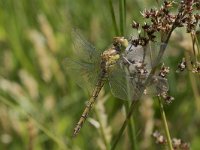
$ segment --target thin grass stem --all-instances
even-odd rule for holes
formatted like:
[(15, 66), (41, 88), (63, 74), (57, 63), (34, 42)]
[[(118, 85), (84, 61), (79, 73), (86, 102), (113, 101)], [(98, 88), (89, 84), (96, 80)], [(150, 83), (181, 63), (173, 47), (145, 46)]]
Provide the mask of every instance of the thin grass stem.
[(120, 34), (121, 36), (124, 35), (125, 21), (125, 1), (124, 0), (120, 0), (119, 3), (119, 19), (120, 23), (119, 21), (120, 29)]
[(163, 122), (166, 136), (167, 138), (168, 149), (171, 150), (173, 150), (172, 142), (169, 130), (166, 117), (164, 109), (163, 104), (160, 97), (158, 97), (159, 105), (160, 110)]
[[(126, 21), (126, 0), (120, 0), (119, 5), (120, 15), (119, 13), (120, 19), (119, 19), (120, 21), (120, 35), (123, 35), (123, 37), (125, 33)], [(136, 144), (137, 143), (136, 139), (135, 130), (135, 126), (133, 124), (133, 118), (130, 118), (130, 122), (128, 124), (128, 131), (129, 131), (128, 133), (131, 145), (131, 147), (137, 147)], [(126, 114), (128, 117), (129, 107), (129, 103), (126, 103), (125, 101), (124, 105), (125, 105)], [(129, 100), (131, 100), (131, 97), (129, 97)], [(128, 80), (126, 81), (128, 82)], [(126, 84), (128, 85), (128, 83)], [(136, 150), (136, 148), (134, 149)]]
[[(137, 141), (135, 129), (134, 120), (133, 118), (130, 118), (130, 121), (128, 125), (128, 130), (129, 132), (128, 133), (131, 145), (132, 148), (134, 148), (134, 150), (138, 150)], [(126, 115), (128, 115), (129, 105), (128, 103), (125, 103)]]
[(134, 110), (136, 103), (139, 101), (136, 100), (132, 102), (129, 110), (130, 110), (126, 118), (126, 119), (123, 124), (115, 140), (114, 141), (113, 146), (112, 144), (111, 150), (115, 150), (116, 147), (118, 142), (119, 142), (119, 140), (123, 133), (127, 125), (128, 124), (132, 114), (135, 109)]
[(117, 26), (116, 19), (113, 6), (112, 1), (113, 0), (109, 0), (109, 6), (112, 20), (115, 32), (116, 35), (119, 35), (119, 31)]

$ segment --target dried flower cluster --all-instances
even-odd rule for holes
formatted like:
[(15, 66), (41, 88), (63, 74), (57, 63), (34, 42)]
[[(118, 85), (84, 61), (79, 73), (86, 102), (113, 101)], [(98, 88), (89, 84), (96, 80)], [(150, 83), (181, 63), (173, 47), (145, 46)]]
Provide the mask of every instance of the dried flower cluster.
[[(173, 138), (172, 141), (173, 149), (176, 150), (188, 150), (190, 149), (189, 144), (181, 140), (182, 139)], [(156, 143), (159, 144), (163, 145), (166, 144), (167, 140), (166, 139), (159, 131), (155, 131), (152, 135), (155, 140)]]
[(159, 76), (163, 77), (161, 78), (166, 78), (167, 74), (169, 73), (170, 69), (171, 68), (167, 67), (163, 64), (161, 67), (159, 74)]
[[(132, 24), (132, 28), (138, 30), (138, 38), (131, 39), (131, 45), (134, 47), (141, 46), (144, 48), (150, 41), (155, 43), (155, 37), (156, 39), (158, 32), (162, 42), (167, 43), (170, 37), (173, 30), (178, 27), (185, 27), (188, 32), (195, 34), (199, 23), (200, 15), (197, 13), (194, 14), (195, 10), (198, 10), (200, 2), (196, 0), (182, 0), (179, 4), (177, 13), (172, 13), (172, 9), (178, 4), (173, 1), (164, 1), (163, 5), (159, 9), (155, 9), (145, 10), (142, 14), (144, 18), (145, 18), (151, 21), (148, 23), (146, 22), (142, 25), (134, 21)], [(168, 92), (166, 75), (169, 73), (169, 67), (162, 66), (161, 71), (160, 69), (159, 75), (162, 79), (157, 78), (153, 78), (152, 84), (156, 85), (158, 96), (162, 97), (167, 104), (171, 103), (174, 98), (169, 95)], [(139, 77), (139, 79), (146, 79), (148, 73), (148, 64), (143, 61), (135, 62), (130, 62), (132, 65), (128, 68), (134, 68), (134, 74), (137, 74)], [(196, 73), (200, 73), (200, 67), (199, 63), (192, 64), (192, 72)], [(182, 72), (186, 67), (187, 65), (184, 59), (179, 65), (178, 68)]]
[(200, 15), (198, 14), (199, 13), (193, 14), (193, 12), (195, 9), (198, 10), (198, 6), (200, 3), (200, 1), (196, 0), (197, 1), (193, 0), (184, 0), (182, 1), (181, 1), (180, 5), (179, 14), (177, 15), (177, 19), (176, 24), (179, 26), (186, 26), (187, 31), (188, 33), (192, 32), (195, 33), (196, 29), (197, 26), (200, 18)]
[(159, 144), (166, 144), (166, 140), (164, 136), (158, 131), (155, 131), (152, 135), (155, 140), (156, 143)]
[(190, 149), (189, 144), (181, 140), (182, 139), (173, 138), (172, 141), (173, 146), (174, 150), (189, 150)]
[(198, 74), (200, 74), (200, 62), (194, 62), (196, 63), (192, 65), (192, 72)]
[(176, 72), (182, 71), (181, 72), (185, 70), (187, 66), (185, 58), (182, 58), (181, 62), (178, 64), (178, 67)]
[[(167, 86), (163, 84), (164, 88), (163, 86), (162, 88), (167, 90), (163, 90), (158, 93), (159, 95), (158, 96), (162, 97), (162, 98), (166, 104), (170, 104), (174, 99), (174, 97), (170, 96), (169, 93), (168, 88), (166, 89)], [(169, 74), (170, 69), (169, 71), (169, 67), (164, 66), (164, 63), (161, 67), (160, 71), (159, 72), (159, 76), (162, 78), (164, 78), (162, 79), (167, 81), (164, 82), (168, 83), (167, 80), (167, 77), (166, 79), (168, 72)]]
[(193, 14), (194, 10), (198, 10), (199, 8), (200, 2), (196, 0), (182, 0), (179, 7), (178, 12), (179, 13), (175, 14), (171, 13), (170, 9), (174, 8), (175, 2), (173, 1), (164, 1), (164, 3), (161, 7), (160, 9), (155, 9), (145, 10), (142, 14), (144, 18), (149, 19), (150, 19), (150, 23), (144, 23), (144, 25), (140, 25), (140, 24), (134, 21), (133, 20), (132, 27), (132, 28), (138, 30), (138, 31), (142, 30), (144, 34), (142, 35), (139, 31), (139, 35), (138, 39), (136, 39), (132, 40), (132, 44), (135, 46), (140, 45), (144, 46), (148, 44), (150, 40), (151, 41), (154, 41), (156, 37), (156, 33), (160, 33), (161, 37), (161, 42), (166, 42), (168, 39), (171, 33), (175, 28), (180, 27), (186, 27), (187, 32), (191, 32), (195, 33), (198, 26), (198, 22), (199, 22), (200, 17), (199, 13)]
[[(183, 58), (182, 59), (179, 63), (177, 67), (176, 73), (177, 72), (181, 72), (185, 70), (186, 69), (192, 72), (192, 73), (199, 74), (200, 74), (200, 62), (196, 61), (195, 62), (191, 61), (191, 60), (186, 62), (186, 60), (187, 59)], [(188, 68), (188, 65), (190, 65), (190, 68)]]

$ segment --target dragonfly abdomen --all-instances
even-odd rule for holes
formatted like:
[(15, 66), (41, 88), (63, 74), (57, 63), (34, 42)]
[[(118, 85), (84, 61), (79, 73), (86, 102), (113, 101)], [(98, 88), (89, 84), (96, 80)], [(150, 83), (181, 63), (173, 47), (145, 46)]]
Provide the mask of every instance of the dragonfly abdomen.
[(88, 102), (87, 101), (86, 107), (83, 112), (80, 119), (79, 120), (75, 128), (74, 127), (74, 131), (73, 136), (76, 136), (79, 132), (83, 125), (83, 124), (87, 118), (90, 111), (93, 106), (93, 105), (95, 102), (104, 84), (106, 79), (106, 74), (103, 73), (100, 77), (100, 78), (97, 83), (92, 93), (92, 95)]

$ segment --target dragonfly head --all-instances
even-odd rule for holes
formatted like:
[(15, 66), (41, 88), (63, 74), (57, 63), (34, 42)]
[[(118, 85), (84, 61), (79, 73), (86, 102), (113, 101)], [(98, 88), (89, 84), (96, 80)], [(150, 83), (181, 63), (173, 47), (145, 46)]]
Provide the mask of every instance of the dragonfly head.
[(113, 40), (113, 44), (116, 48), (116, 50), (120, 51), (120, 52), (124, 50), (125, 50), (125, 49), (128, 45), (128, 40), (123, 37), (114, 37)]

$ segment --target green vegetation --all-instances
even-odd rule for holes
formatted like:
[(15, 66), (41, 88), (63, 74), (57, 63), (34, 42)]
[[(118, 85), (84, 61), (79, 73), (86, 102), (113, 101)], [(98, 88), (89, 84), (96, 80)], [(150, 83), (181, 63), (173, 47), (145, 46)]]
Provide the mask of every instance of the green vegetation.
[[(118, 99), (113, 97), (107, 85), (103, 89), (94, 108), (77, 137), (72, 139), (73, 129), (79, 118), (84, 108), (90, 94), (87, 88), (83, 89), (76, 85), (76, 77), (70, 77), (64, 68), (63, 61), (66, 57), (70, 57), (77, 51), (73, 47), (73, 40), (71, 36), (71, 30), (74, 28), (79, 28), (87, 40), (91, 42), (98, 49), (106, 49), (112, 42), (112, 38), (117, 35), (124, 35), (128, 37), (137, 33), (131, 28), (132, 20), (143, 23), (144, 19), (141, 16), (140, 12), (147, 8), (153, 8), (161, 6), (154, 1), (136, 1), (124, 0), (114, 1), (110, 0), (106, 1), (97, 0), (93, 1), (86, 1), (78, 0), (74, 1), (66, 0), (23, 0), (19, 1), (13, 0), (0, 0), (0, 113), (0, 149), (11, 150), (20, 150), (25, 149), (34, 150), (59, 149), (74, 150), (81, 149), (85, 150), (92, 149), (110, 149), (116, 138), (129, 110), (130, 103)], [(200, 149), (200, 132), (199, 128), (200, 122), (200, 74), (195, 74), (188, 70), (178, 73), (176, 72), (178, 64), (183, 58), (191, 58), (193, 51), (192, 38), (194, 42), (194, 37), (181, 28), (175, 31), (169, 40), (169, 44), (166, 50), (164, 59), (165, 65), (170, 67), (170, 71), (168, 75), (168, 80), (170, 88), (170, 95), (174, 97), (174, 101), (168, 105), (164, 104), (155, 97), (144, 97), (134, 106), (134, 110), (128, 126), (117, 144), (116, 149), (165, 149), (168, 145), (158, 144), (152, 136), (153, 132), (157, 130), (164, 136), (166, 132), (170, 132), (170, 137), (180, 139), (189, 144), (192, 150), (196, 150)], [(199, 46), (196, 51), (194, 60), (199, 61)], [(163, 120), (166, 116), (167, 124), (163, 125)], [(198, 34), (195, 40), (200, 40), (200, 36)], [(168, 126), (169, 130), (167, 131), (164, 126)]]

